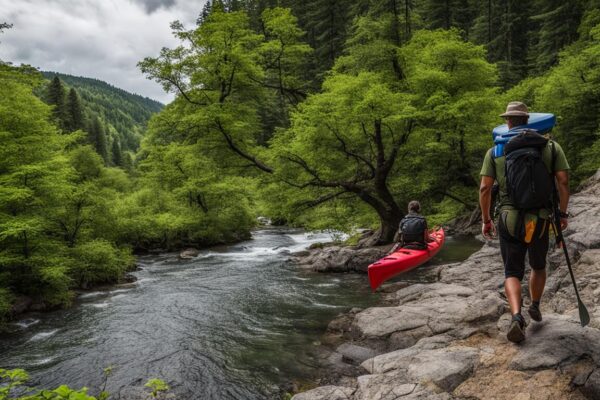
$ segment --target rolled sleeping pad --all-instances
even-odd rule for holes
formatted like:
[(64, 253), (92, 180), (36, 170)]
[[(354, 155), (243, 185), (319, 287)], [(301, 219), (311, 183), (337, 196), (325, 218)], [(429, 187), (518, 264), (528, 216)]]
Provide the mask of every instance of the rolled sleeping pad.
[(550, 113), (529, 113), (529, 120), (528, 124), (516, 127), (509, 131), (507, 124), (505, 124), (495, 127), (492, 134), (495, 146), (494, 147), (494, 157), (500, 157), (504, 155), (504, 146), (510, 139), (518, 134), (521, 129), (533, 129), (537, 131), (541, 134), (545, 134), (551, 131), (556, 123), (556, 117)]
[[(541, 134), (549, 133), (556, 124), (556, 118), (554, 114), (548, 113), (529, 113), (529, 119), (528, 124), (514, 128), (512, 129), (533, 129), (537, 131)], [(507, 124), (502, 124), (493, 129), (492, 135), (494, 140), (495, 140), (497, 136), (501, 136), (505, 135), (509, 132)]]

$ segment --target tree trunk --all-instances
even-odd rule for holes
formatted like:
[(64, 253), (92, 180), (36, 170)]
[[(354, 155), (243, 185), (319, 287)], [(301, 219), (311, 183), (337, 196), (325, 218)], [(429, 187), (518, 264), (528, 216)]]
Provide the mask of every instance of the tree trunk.
[(394, 241), (394, 238), (398, 230), (399, 224), (403, 216), (399, 215), (391, 215), (391, 214), (382, 219), (380, 215), (380, 223), (381, 225), (377, 234), (377, 238), (376, 245), (383, 245), (391, 243)]

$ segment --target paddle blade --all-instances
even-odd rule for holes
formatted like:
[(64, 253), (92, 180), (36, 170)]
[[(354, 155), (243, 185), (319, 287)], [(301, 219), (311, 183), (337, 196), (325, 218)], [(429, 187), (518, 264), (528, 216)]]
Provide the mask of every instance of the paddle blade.
[(589, 324), (590, 320), (590, 317), (588, 311), (586, 307), (581, 300), (578, 300), (578, 304), (580, 320), (581, 326), (584, 327)]

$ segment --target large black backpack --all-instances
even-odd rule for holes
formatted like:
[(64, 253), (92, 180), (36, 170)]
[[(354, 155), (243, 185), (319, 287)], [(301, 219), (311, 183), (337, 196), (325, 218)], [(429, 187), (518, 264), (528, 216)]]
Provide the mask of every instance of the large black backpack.
[(553, 187), (552, 176), (542, 159), (542, 152), (548, 143), (548, 139), (533, 130), (523, 130), (509, 141), (504, 148), (506, 186), (507, 194), (511, 202), (519, 210), (532, 210), (546, 208), (550, 208), (552, 203)]
[(419, 215), (408, 215), (400, 222), (400, 229), (402, 236), (402, 241), (404, 244), (415, 243), (425, 243), (424, 240), (425, 231), (427, 230), (427, 226), (425, 218)]

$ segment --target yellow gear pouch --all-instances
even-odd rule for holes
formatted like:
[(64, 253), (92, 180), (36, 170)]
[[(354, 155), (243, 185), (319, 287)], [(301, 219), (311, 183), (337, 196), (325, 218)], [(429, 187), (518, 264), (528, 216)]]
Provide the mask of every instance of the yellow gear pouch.
[(506, 210), (501, 214), (501, 218), (503, 218), (504, 225), (511, 236), (530, 244), (533, 240), (537, 224), (540, 218), (535, 214), (525, 213), (522, 217), (518, 210)]
[(538, 217), (535, 215), (529, 214), (525, 214), (524, 219), (524, 239), (523, 239), (525, 243), (531, 243), (536, 227), (538, 221)]

